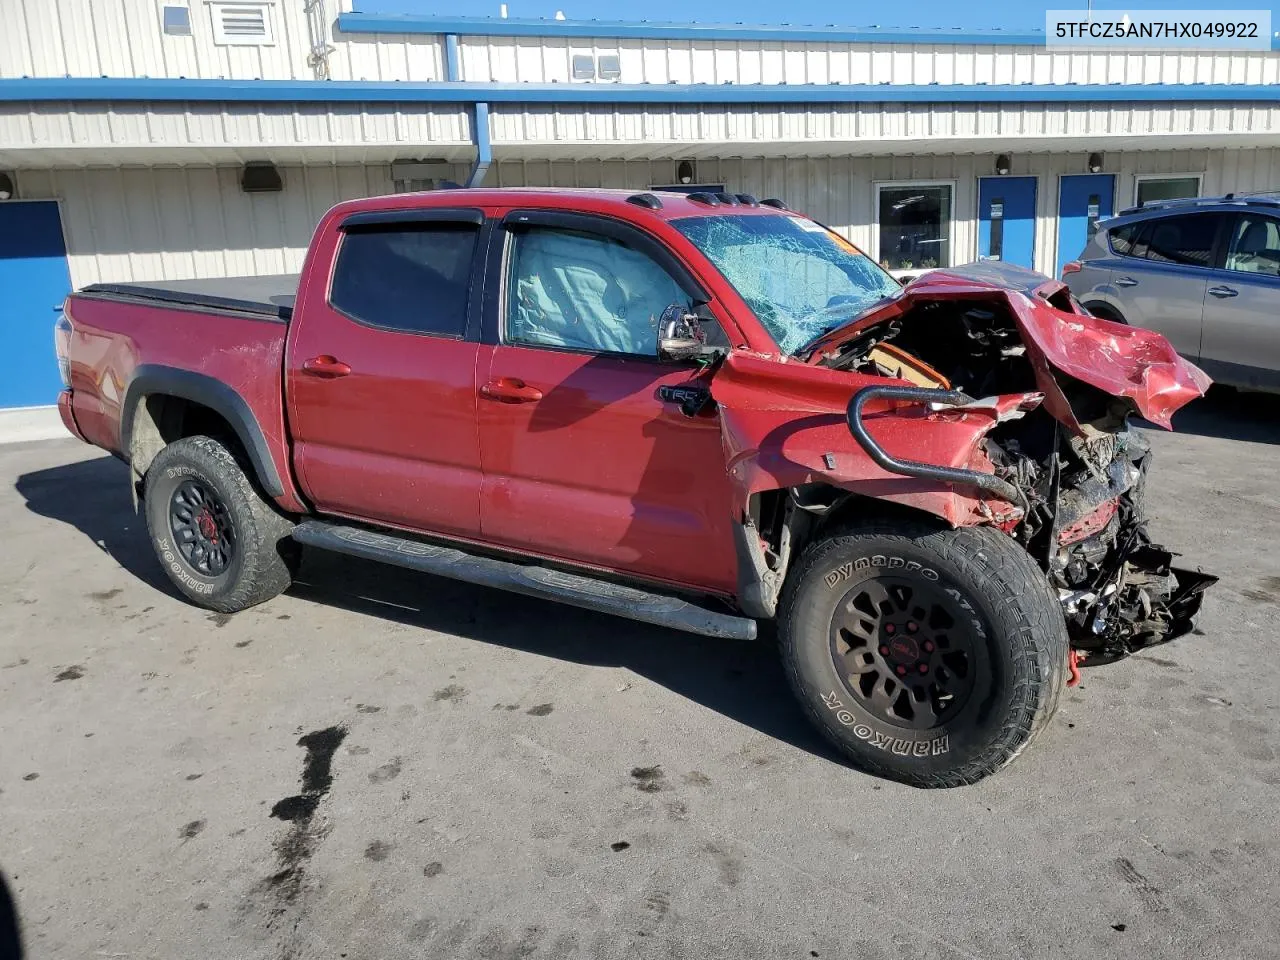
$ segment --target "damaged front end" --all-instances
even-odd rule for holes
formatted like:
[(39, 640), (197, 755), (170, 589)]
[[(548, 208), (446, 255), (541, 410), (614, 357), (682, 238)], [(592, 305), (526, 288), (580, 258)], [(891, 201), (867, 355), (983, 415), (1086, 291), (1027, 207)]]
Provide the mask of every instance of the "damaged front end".
[(1072, 646), (1083, 664), (1112, 662), (1136, 650), (1173, 639), (1190, 631), (1205, 589), (1218, 578), (1172, 565), (1175, 555), (1149, 538), (1142, 497), (1152, 454), (1143, 435), (1127, 426), (1114, 432), (1097, 432), (1090, 437), (1072, 435), (1055, 423), (1053, 448), (1043, 461), (1028, 457), (1016, 437), (988, 437), (988, 451), (1000, 474), (1021, 479), (1031, 507), (1018, 534), (1042, 563), (1063, 607)]
[[(881, 469), (901, 476), (968, 488), (992, 521), (1014, 537), (1040, 562), (1062, 605), (1077, 661), (1102, 664), (1187, 633), (1213, 576), (1173, 566), (1174, 554), (1149, 539), (1142, 497), (1151, 456), (1147, 439), (1127, 422), (1136, 413), (1168, 429), (1173, 411), (1206, 391), (1209, 379), (1154, 333), (1097, 320), (1082, 313), (1058, 283), (1023, 271), (979, 266), (969, 271), (938, 272), (918, 281), (893, 302), (815, 344), (809, 363), (857, 374), (892, 378), (858, 388), (848, 407), (848, 426), (855, 439)], [(944, 466), (928, 457), (904, 458), (884, 449), (892, 437), (884, 417), (863, 420), (863, 407), (878, 401), (905, 413), (924, 405), (929, 419), (941, 424), (989, 406), (993, 417), (968, 464)], [(1016, 508), (1017, 519), (1009, 521), (1009, 504)]]

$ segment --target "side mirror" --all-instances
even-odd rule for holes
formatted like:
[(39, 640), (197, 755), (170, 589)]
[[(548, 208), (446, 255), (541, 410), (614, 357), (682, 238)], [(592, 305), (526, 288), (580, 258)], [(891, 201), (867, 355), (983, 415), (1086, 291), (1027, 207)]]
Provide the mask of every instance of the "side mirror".
[(659, 360), (667, 362), (681, 362), (701, 358), (707, 354), (706, 336), (696, 315), (687, 312), (683, 306), (677, 303), (669, 306), (664, 310), (658, 322), (657, 343), (657, 355)]

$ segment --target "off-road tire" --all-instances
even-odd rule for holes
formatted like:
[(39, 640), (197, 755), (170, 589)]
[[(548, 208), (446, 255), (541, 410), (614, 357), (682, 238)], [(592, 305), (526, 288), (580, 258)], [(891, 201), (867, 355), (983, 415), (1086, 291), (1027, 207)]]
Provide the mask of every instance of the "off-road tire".
[[(298, 546), (290, 537), (293, 526), (255, 487), (244, 465), (226, 445), (208, 436), (192, 436), (170, 443), (155, 458), (146, 473), (144, 507), (150, 538), (162, 567), (180, 593), (195, 604), (219, 612), (234, 613), (273, 598), (289, 587), (298, 558)], [(176, 490), (188, 479), (201, 484), (220, 500), (234, 536), (234, 549), (224, 568), (215, 577), (202, 573), (187, 561), (175, 542), (170, 519), (171, 502)]]
[[(779, 611), (779, 639), (785, 671), (794, 691), (812, 722), (855, 766), (870, 773), (920, 787), (952, 787), (976, 782), (1011, 762), (1045, 726), (1056, 709), (1065, 678), (1068, 642), (1064, 617), (1044, 575), (1028, 554), (1007, 536), (989, 527), (946, 529), (911, 519), (845, 525), (809, 545), (789, 575)], [(919, 581), (922, 589), (952, 600), (970, 628), (974, 655), (979, 663), (966, 701), (952, 700), (953, 713), (942, 712), (932, 729), (905, 729), (872, 709), (868, 698), (859, 699), (856, 680), (837, 664), (837, 622), (865, 584), (888, 577), (901, 584)], [(887, 617), (875, 629), (886, 630)]]

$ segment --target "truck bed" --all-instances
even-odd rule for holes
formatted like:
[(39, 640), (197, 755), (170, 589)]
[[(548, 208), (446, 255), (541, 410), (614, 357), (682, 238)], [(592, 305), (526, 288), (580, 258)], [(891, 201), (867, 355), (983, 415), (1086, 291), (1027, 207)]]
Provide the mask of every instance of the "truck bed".
[(227, 312), (267, 317), (287, 321), (291, 318), (299, 277), (298, 273), (276, 275), (126, 283), (102, 283), (90, 285), (79, 291), (80, 295), (108, 299), (126, 299), (132, 301), (149, 301), (169, 307), (195, 309), (204, 312)]

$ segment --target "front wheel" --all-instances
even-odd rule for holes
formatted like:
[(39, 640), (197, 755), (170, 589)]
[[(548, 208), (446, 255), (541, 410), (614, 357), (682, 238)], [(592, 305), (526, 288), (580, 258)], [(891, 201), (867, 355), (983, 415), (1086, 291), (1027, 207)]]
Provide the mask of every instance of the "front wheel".
[(1044, 726), (1056, 709), (1069, 650), (1064, 618), (1044, 576), (1026, 552), (1006, 536), (991, 528), (939, 529), (917, 521), (852, 525), (808, 546), (789, 577), (779, 616), (782, 657), (793, 689), (814, 723), (858, 768), (920, 787), (947, 787), (976, 782), (1013, 760)]
[(266, 601), (289, 587), (297, 556), (297, 544), (289, 537), (293, 526), (255, 489), (244, 468), (226, 445), (208, 436), (192, 436), (170, 443), (155, 457), (146, 474), (144, 510), (155, 553), (174, 585), (185, 597), (199, 605), (220, 612), (232, 613)]

